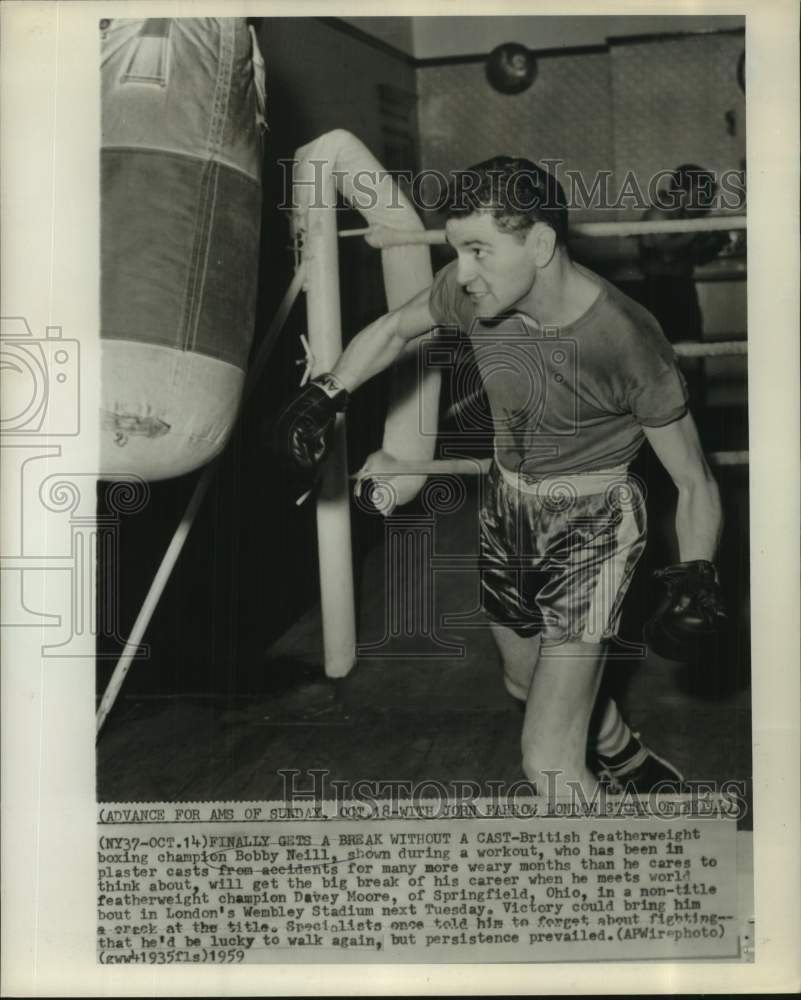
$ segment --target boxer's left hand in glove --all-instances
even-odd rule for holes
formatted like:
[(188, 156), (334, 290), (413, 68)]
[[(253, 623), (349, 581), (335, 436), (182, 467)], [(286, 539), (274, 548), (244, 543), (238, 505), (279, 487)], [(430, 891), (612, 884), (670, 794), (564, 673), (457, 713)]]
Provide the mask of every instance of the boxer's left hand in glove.
[(333, 375), (325, 374), (313, 379), (292, 398), (279, 417), (275, 429), (275, 445), (280, 452), (289, 456), (296, 465), (304, 470), (314, 470), (324, 462), (332, 447), (334, 423), (337, 414), (346, 408), (349, 394)]
[(726, 615), (714, 565), (708, 561), (698, 560), (672, 565), (656, 572), (655, 576), (665, 585), (666, 591), (655, 613), (644, 626), (643, 634), (646, 641), (655, 652), (668, 659), (691, 662), (708, 653), (714, 655), (710, 642), (720, 635), (726, 623)]

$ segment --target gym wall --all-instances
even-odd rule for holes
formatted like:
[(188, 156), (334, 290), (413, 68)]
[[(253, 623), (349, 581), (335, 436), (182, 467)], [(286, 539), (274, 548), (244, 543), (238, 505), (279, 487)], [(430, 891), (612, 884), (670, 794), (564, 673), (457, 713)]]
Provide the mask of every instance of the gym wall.
[[(422, 66), (417, 72), (422, 167), (446, 171), (464, 166), (500, 152), (564, 160), (563, 169), (580, 170), (589, 184), (596, 170), (614, 170), (618, 184), (629, 169), (644, 187), (654, 172), (691, 161), (719, 171), (738, 168), (745, 155), (745, 101), (736, 79), (737, 60), (744, 47), (743, 31), (737, 29), (714, 33), (611, 40), (607, 51), (540, 56), (535, 84), (518, 96), (495, 93), (486, 80), (483, 61)], [(611, 217), (593, 208), (575, 211), (576, 222)], [(725, 113), (733, 112), (733, 136)]]
[[(640, 40), (622, 40), (610, 47), (610, 53), (614, 140), (614, 156), (618, 174), (630, 169), (642, 184), (659, 169), (670, 169), (683, 162), (694, 162), (718, 173), (739, 169), (745, 156), (745, 98), (737, 83), (736, 66), (744, 45), (743, 32), (731, 32)], [(729, 125), (726, 113), (733, 113)]]
[[(609, 168), (614, 159), (610, 66), (608, 53), (541, 58), (538, 63), (538, 75), (531, 88), (517, 95), (504, 95), (493, 90), (487, 81), (483, 61), (460, 64), (448, 63), (421, 68), (417, 72), (422, 169), (457, 170), (500, 153), (525, 156), (537, 160), (548, 158), (564, 160), (564, 168), (578, 170), (587, 175)], [(597, 212), (576, 213), (576, 219), (591, 219)]]

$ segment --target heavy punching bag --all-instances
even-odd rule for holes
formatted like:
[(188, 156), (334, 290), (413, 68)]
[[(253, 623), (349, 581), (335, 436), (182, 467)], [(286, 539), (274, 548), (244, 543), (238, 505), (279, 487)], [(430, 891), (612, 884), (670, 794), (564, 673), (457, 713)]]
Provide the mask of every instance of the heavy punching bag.
[(133, 473), (151, 481), (178, 476), (204, 465), (223, 448), (237, 414), (254, 327), (261, 206), (261, 170), (264, 123), (264, 69), (254, 34), (243, 18), (154, 18), (102, 21), (101, 242), (101, 344), (102, 350), (101, 477)]

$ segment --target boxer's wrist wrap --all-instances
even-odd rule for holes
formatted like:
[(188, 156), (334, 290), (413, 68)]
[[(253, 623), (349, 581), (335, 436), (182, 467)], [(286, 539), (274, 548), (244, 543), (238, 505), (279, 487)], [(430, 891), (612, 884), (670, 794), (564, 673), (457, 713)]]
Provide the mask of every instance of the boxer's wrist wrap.
[(287, 404), (277, 421), (275, 431), (275, 446), (279, 452), (285, 454), (301, 469), (314, 470), (323, 463), (333, 447), (336, 416), (347, 407), (348, 393), (337, 379), (328, 372), (313, 379), (297, 391)]
[(336, 376), (331, 373), (324, 373), (311, 379), (311, 384), (316, 385), (336, 404), (337, 412), (343, 412), (347, 407), (350, 397), (348, 392)]
[(692, 560), (671, 565), (654, 571), (654, 577), (666, 581), (682, 579), (693, 577), (700, 582), (719, 584), (717, 571), (713, 563), (706, 560)]

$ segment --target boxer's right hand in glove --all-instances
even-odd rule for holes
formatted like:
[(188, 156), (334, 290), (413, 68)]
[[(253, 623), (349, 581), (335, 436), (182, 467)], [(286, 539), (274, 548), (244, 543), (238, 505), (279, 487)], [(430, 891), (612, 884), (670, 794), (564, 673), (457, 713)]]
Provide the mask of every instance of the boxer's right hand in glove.
[(715, 640), (721, 636), (726, 623), (726, 616), (714, 566), (703, 559), (673, 565), (656, 572), (655, 576), (665, 585), (666, 591), (655, 613), (644, 626), (643, 634), (646, 641), (654, 651), (664, 658), (684, 662), (696, 662), (702, 657), (715, 655)]
[(278, 451), (288, 456), (296, 466), (305, 471), (314, 470), (322, 464), (332, 448), (334, 426), (336, 415), (346, 409), (349, 394), (333, 375), (325, 374), (313, 379), (296, 393), (279, 416), (275, 429), (275, 444)]

